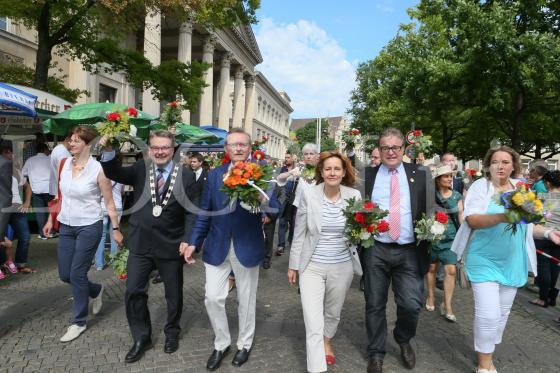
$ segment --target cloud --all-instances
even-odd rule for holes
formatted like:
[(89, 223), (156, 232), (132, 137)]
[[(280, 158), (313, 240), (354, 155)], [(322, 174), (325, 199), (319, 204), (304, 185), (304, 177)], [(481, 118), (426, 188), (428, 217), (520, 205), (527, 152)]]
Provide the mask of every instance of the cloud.
[(344, 114), (348, 107), (348, 101), (351, 90), (355, 87), (355, 66), (346, 58), (346, 52), (328, 33), (313, 22), (305, 20), (300, 20), (295, 23), (277, 24), (270, 18), (264, 18), (260, 22), (256, 32), (256, 36), (263, 58), (264, 62), (257, 67), (278, 90), (284, 90), (291, 97), (294, 110), (293, 117), (335, 116)]

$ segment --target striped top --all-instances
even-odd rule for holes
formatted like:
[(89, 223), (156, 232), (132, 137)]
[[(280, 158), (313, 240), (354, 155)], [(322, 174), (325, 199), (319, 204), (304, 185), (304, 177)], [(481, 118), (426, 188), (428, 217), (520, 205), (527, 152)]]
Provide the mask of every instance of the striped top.
[(342, 199), (338, 199), (336, 202), (332, 202), (323, 197), (322, 207), (323, 209), (321, 227), (321, 235), (310, 261), (321, 263), (333, 264), (345, 262), (351, 260), (350, 252), (344, 239), (344, 228), (346, 223), (346, 219), (343, 214), (342, 209)]

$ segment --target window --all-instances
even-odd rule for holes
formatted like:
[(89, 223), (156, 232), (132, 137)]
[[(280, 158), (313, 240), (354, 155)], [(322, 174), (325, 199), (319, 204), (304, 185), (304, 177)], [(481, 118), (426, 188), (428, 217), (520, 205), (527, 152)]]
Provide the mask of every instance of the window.
[(558, 169), (558, 162), (557, 160), (553, 160), (549, 159), (548, 161), (547, 159), (547, 166), (550, 171), (553, 171)]
[(7, 28), (7, 21), (6, 17), (0, 17), (0, 28), (1, 30), (5, 30), (6, 32)]
[(102, 103), (107, 102), (109, 102), (114, 103), (116, 98), (117, 93), (117, 89), (114, 88), (100, 83), (99, 88), (99, 97), (98, 102)]
[(521, 159), (522, 170), (524, 174), (528, 172), (529, 164), (531, 161), (531, 159)]

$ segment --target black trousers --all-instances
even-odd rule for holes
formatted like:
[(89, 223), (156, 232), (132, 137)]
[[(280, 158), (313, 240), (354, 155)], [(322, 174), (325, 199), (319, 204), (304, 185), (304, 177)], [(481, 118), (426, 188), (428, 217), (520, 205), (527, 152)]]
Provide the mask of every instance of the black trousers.
[[(555, 305), (559, 292), (559, 290), (555, 288), (556, 282), (558, 278), (560, 270), (556, 262), (540, 254), (537, 254), (537, 265), (539, 294), (539, 299), (546, 302), (546, 304)], [(548, 240), (535, 240), (536, 249), (537, 248), (554, 257), (560, 259), (560, 246), (556, 245), (552, 242)]]
[(182, 314), (183, 302), (183, 261), (179, 259), (175, 260), (161, 259), (155, 258), (150, 255), (136, 255), (130, 252), (127, 265), (128, 277), (126, 286), (125, 301), (127, 319), (134, 341), (145, 340), (151, 337), (152, 332), (150, 315), (147, 302), (148, 302), (149, 275), (154, 268), (157, 268), (162, 279), (165, 291), (165, 296), (167, 304), (167, 322), (164, 329), (165, 337), (172, 338), (178, 338), (180, 331), (180, 319)]
[(375, 242), (373, 247), (364, 249), (363, 256), (365, 260), (365, 283), (366, 317), (366, 326), (368, 338), (368, 358), (384, 359), (387, 334), (386, 306), (388, 298), (388, 290), (391, 283), (397, 306), (397, 320), (393, 335), (397, 343), (405, 343), (415, 336), (419, 313), (422, 307), (422, 301), (424, 289), (423, 277), (419, 269), (416, 244), (406, 247), (394, 247)]
[(263, 229), (265, 237), (265, 252), (266, 252), (265, 256), (266, 260), (270, 261), (272, 256), (273, 247), (275, 230), (276, 226), (276, 218), (272, 218), (269, 223), (263, 225)]

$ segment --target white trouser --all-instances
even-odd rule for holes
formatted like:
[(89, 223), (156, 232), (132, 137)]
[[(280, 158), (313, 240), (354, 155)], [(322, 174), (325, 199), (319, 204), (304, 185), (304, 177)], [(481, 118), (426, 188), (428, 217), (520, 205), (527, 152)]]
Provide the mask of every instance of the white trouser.
[(304, 271), (300, 275), (299, 283), (306, 333), (307, 367), (309, 372), (322, 372), (327, 371), (324, 346), (324, 336), (331, 338), (335, 335), (340, 318), (340, 313), (353, 278), (353, 266), (351, 260), (341, 263), (329, 264), (310, 262)]
[(474, 325), (474, 345), (475, 351), (483, 353), (493, 353), (496, 345), (501, 343), (503, 334), (507, 321), (517, 290), (517, 288), (503, 285), (495, 282), (484, 282), (480, 283), (472, 283), (475, 310)]
[(220, 266), (215, 266), (205, 263), (206, 272), (205, 301), (206, 308), (215, 336), (214, 345), (216, 350), (223, 350), (231, 344), (231, 340), (225, 306), (226, 299), (228, 294), (228, 276), (233, 269), (235, 277), (238, 300), (239, 333), (237, 343), (238, 350), (245, 348), (249, 350), (251, 348), (255, 330), (256, 296), (258, 284), (259, 266), (249, 268), (245, 267), (241, 264), (236, 256), (232, 243), (230, 246), (230, 251), (224, 262)]

